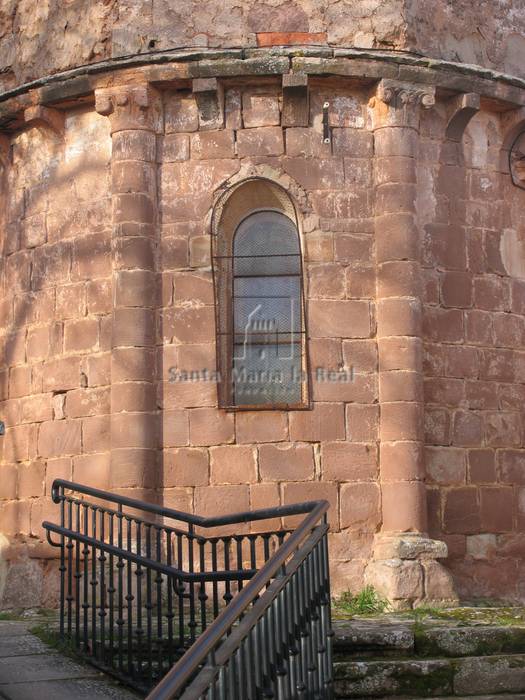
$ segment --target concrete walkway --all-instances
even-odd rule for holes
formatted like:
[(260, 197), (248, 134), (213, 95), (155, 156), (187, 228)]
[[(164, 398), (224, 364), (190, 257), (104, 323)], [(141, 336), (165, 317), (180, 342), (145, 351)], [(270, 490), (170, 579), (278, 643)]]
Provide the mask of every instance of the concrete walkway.
[(123, 687), (117, 685), (95, 669), (64, 656), (47, 645), (28, 631), (35, 621), (0, 621), (0, 697), (4, 700), (67, 700), (78, 699), (137, 700), (138, 696)]

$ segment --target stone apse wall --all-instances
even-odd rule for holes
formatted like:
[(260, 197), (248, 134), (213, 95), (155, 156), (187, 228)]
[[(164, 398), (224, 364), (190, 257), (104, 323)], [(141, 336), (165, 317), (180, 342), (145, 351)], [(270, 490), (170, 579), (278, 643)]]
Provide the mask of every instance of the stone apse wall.
[[(462, 74), (396, 59), (343, 56), (294, 57), (292, 51), (259, 52), (247, 57), (187, 55), (183, 61), (73, 76), (4, 99), (2, 118), (11, 117), (2, 137), (2, 328), (1, 417), (6, 423), (1, 462), (2, 606), (52, 605), (56, 594), (56, 560), (42, 538), (41, 520), (54, 514), (49, 487), (57, 476), (208, 515), (320, 498), (330, 501), (330, 551), (334, 593), (372, 583), (400, 606), (465, 597), (520, 597), (525, 504), (523, 400), (525, 396), (525, 244), (524, 191), (511, 185), (505, 150), (524, 123), (525, 86), (472, 70)], [(228, 186), (257, 175), (282, 184), (298, 206), (301, 228), (312, 379), (312, 411), (229, 412), (218, 408), (214, 382), (169, 382), (170, 367), (186, 370), (213, 368), (215, 360), (214, 298), (210, 254), (210, 217), (216, 197)], [(316, 367), (353, 368), (355, 380), (346, 384), (314, 381)], [(330, 142), (323, 141), (323, 106), (326, 102)], [(289, 90), (289, 72), (296, 74), (296, 87)]]

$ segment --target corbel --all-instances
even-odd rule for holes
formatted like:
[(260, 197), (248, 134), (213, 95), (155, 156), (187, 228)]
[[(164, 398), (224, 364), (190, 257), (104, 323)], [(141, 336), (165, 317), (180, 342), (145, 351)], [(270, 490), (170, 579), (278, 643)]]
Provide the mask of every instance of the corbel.
[(309, 99), (308, 78), (308, 74), (297, 72), (299, 73), (292, 73), (284, 74), (282, 78), (282, 126), (289, 127), (308, 126), (309, 122)]
[(43, 105), (34, 105), (24, 110), (24, 121), (27, 125), (43, 127), (52, 131), (62, 139), (64, 135), (64, 124), (65, 120), (64, 113), (56, 109), (42, 106)]
[(0, 164), (2, 168), (6, 169), (10, 162), (11, 146), (11, 142), (9, 137), (4, 134), (0, 134)]
[(219, 129), (223, 128), (224, 124), (224, 91), (222, 86), (216, 78), (197, 78), (192, 80), (192, 88), (198, 108), (200, 128), (204, 130)]
[(445, 133), (447, 139), (457, 142), (461, 141), (466, 128), (471, 119), (480, 109), (480, 95), (476, 93), (461, 93), (449, 99), (447, 103), (447, 112), (448, 120)]

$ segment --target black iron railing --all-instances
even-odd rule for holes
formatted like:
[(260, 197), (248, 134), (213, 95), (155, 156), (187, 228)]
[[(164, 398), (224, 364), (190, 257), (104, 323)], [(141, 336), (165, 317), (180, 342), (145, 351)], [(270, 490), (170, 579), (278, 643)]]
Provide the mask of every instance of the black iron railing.
[[(60, 636), (93, 663), (155, 699), (182, 698), (256, 699), (261, 698), (331, 698), (332, 672), (326, 511), (329, 506), (324, 500), (213, 518), (200, 517), (58, 479), (53, 484), (53, 499), (60, 507), (60, 524), (44, 523), (49, 543), (60, 548)], [(264, 530), (264, 519), (286, 523), (287, 517), (305, 515), (296, 529)]]

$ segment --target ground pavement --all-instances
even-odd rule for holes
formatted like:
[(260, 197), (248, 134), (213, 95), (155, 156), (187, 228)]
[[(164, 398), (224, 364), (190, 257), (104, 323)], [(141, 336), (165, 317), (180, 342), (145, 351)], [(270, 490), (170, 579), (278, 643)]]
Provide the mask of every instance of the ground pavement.
[(137, 700), (138, 696), (116, 684), (92, 667), (82, 664), (61, 654), (45, 644), (28, 630), (36, 623), (29, 621), (0, 620), (0, 699), (5, 700), (69, 700)]

